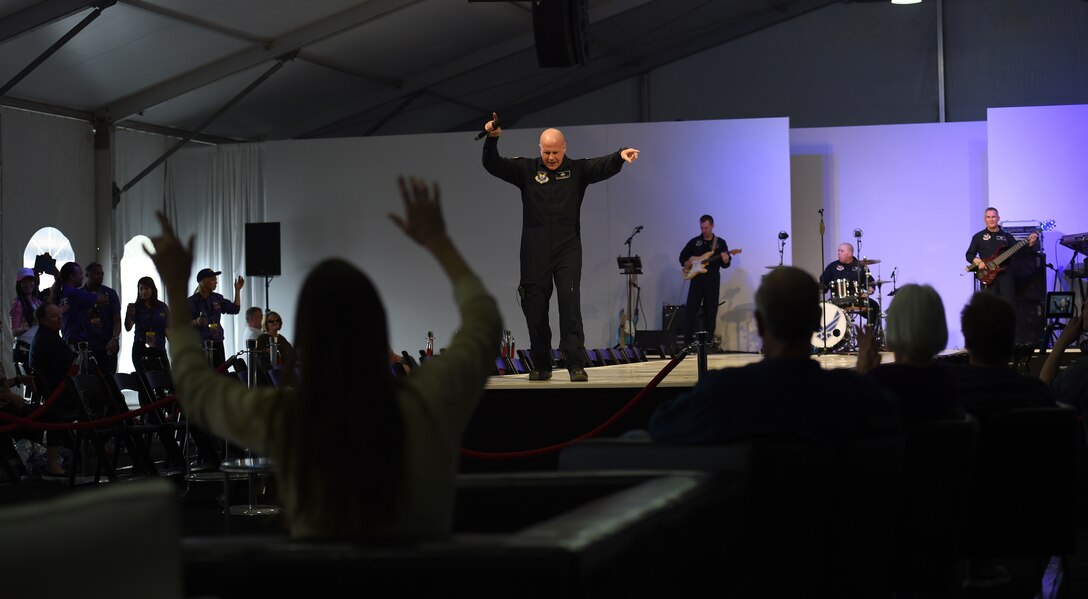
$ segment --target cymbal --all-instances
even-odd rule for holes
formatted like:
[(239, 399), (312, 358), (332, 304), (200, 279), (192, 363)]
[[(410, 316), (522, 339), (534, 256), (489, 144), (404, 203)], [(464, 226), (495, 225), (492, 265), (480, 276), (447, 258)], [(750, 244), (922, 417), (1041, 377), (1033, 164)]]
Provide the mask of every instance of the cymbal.
[(881, 260), (879, 259), (860, 259), (862, 260), (858, 260), (859, 264), (868, 266), (866, 265), (877, 264), (881, 262)]
[(769, 269), (776, 269), (784, 265), (773, 265), (771, 266), (767, 266), (764, 268)]
[(890, 280), (886, 280), (881, 279), (873, 281), (869, 284), (875, 286), (880, 286), (884, 284), (887, 284), (893, 282)]

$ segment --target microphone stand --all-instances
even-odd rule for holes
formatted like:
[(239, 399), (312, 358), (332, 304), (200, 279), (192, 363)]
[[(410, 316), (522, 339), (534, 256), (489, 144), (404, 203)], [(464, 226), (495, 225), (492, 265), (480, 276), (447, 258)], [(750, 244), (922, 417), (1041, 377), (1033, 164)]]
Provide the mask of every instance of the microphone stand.
[[(820, 216), (819, 227), (821, 264), (825, 264), (824, 235), (825, 235), (824, 208), (818, 210)], [(821, 338), (823, 346), (823, 352), (826, 353), (827, 349), (827, 316), (826, 311), (821, 306), (821, 313), (822, 329)], [(821, 287), (821, 302), (823, 299), (822, 280), (820, 281)]]
[(783, 261), (784, 247), (786, 240), (781, 238), (778, 240), (779, 246), (779, 253), (780, 257), (778, 265), (779, 267), (783, 266)]
[(629, 268), (627, 274), (627, 302), (625, 322), (621, 322), (620, 343), (620, 347), (624, 349), (628, 347), (627, 341), (628, 331), (628, 324), (631, 324), (631, 334), (633, 343), (635, 321), (632, 320), (632, 289), (638, 287), (636, 279), (635, 269), (633, 268), (632, 245), (633, 238), (640, 232), (642, 227), (635, 228), (631, 236), (626, 239), (625, 244), (627, 247), (627, 255)]

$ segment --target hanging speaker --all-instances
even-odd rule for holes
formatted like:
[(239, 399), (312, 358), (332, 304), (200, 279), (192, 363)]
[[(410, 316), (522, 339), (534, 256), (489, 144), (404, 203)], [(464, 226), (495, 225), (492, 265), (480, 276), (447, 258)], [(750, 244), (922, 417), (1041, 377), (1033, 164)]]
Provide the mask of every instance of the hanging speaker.
[(245, 268), (247, 276), (277, 276), (281, 275), (280, 252), (280, 222), (270, 223), (245, 223)]
[(588, 17), (586, 0), (534, 0), (532, 6), (535, 43), (539, 67), (567, 67), (585, 64), (588, 54)]

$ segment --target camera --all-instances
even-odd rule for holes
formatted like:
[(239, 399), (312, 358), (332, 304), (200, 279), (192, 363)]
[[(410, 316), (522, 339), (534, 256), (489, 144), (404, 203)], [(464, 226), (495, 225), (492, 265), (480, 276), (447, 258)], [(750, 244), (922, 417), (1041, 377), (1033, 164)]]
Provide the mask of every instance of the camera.
[(48, 252), (35, 257), (34, 270), (37, 272), (49, 274), (55, 276), (59, 276), (59, 273), (56, 267), (56, 261)]
[(1048, 292), (1046, 298), (1046, 318), (1051, 319), (1063, 319), (1072, 318), (1075, 314), (1075, 300), (1073, 292)]

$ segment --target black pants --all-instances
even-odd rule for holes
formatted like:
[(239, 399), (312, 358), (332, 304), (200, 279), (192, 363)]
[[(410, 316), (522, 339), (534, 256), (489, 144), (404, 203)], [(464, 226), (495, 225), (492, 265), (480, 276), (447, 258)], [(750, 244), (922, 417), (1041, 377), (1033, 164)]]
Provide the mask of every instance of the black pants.
[(560, 348), (567, 357), (567, 368), (584, 367), (584, 332), (580, 309), (581, 252), (569, 251), (560, 255), (552, 269), (538, 273), (523, 273), (520, 289), (522, 308), (526, 320), (530, 338), (530, 352), (534, 365), (541, 370), (552, 370), (551, 344), (552, 339), (549, 321), (550, 300), (554, 284), (559, 308)]
[(98, 364), (99, 368), (103, 374), (111, 376), (117, 372), (118, 364), (118, 353), (108, 354), (105, 348), (93, 349), (92, 352)]
[(697, 276), (691, 280), (686, 303), (685, 316), (681, 331), (685, 337), (685, 342), (692, 340), (695, 332), (695, 327), (698, 310), (702, 307), (704, 315), (704, 324), (702, 330), (706, 330), (710, 337), (707, 341), (713, 341), (713, 334), (715, 329), (719, 302), (720, 274), (708, 272)]
[(991, 285), (984, 288), (985, 291), (996, 294), (1005, 299), (1012, 305), (1016, 306), (1016, 299), (1015, 282), (1013, 273), (1011, 269), (998, 274)]

